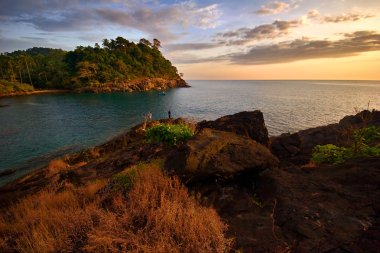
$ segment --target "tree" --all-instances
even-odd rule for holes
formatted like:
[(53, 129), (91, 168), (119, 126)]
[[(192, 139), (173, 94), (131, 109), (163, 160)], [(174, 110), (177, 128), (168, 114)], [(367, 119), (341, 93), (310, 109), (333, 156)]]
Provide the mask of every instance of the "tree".
[(153, 48), (157, 49), (161, 47), (161, 43), (158, 39), (154, 38), (153, 41)]
[(150, 47), (152, 46), (152, 43), (148, 40), (144, 38), (141, 38), (139, 42), (139, 43), (147, 46)]

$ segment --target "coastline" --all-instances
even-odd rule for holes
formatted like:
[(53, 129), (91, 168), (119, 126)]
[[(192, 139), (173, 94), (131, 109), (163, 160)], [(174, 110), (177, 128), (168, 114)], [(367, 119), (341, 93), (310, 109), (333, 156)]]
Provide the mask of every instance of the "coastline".
[[(225, 116), (213, 121), (202, 121), (194, 124), (195, 133), (193, 137), (178, 147), (148, 142), (145, 129), (162, 123), (171, 124), (192, 124), (184, 119), (163, 119), (138, 125), (126, 132), (101, 145), (78, 152), (50, 162), (48, 166), (36, 170), (0, 188), (0, 210), (7, 210), (15, 202), (29, 196), (44, 196), (35, 194), (51, 187), (56, 191), (52, 196), (92, 184), (103, 180), (105, 187), (96, 191), (96, 196), (101, 196), (109, 200), (107, 189), (114, 191), (116, 176), (143, 165), (150, 166), (155, 163), (162, 164), (159, 168), (167, 178), (177, 177), (183, 186), (194, 195), (201, 206), (212, 207), (228, 226), (225, 236), (234, 239), (233, 249), (241, 249), (247, 252), (254, 249), (270, 252), (275, 248), (290, 248), (295, 251), (310, 252), (323, 242), (329, 250), (339, 250), (342, 244), (350, 245), (349, 249), (364, 248), (368, 252), (376, 248), (376, 240), (368, 246), (362, 244), (362, 238), (372, 240), (379, 229), (379, 217), (375, 215), (379, 207), (372, 202), (380, 197), (380, 190), (377, 186), (380, 181), (379, 165), (380, 157), (368, 157), (354, 158), (343, 164), (310, 164), (311, 152), (315, 146), (330, 143), (337, 145), (348, 144), (344, 129), (380, 126), (380, 111), (361, 112), (341, 119), (338, 123), (302, 130), (296, 133), (269, 137), (262, 113), (258, 111), (244, 112)], [(337, 240), (330, 241), (331, 231), (335, 232)], [(348, 222), (353, 221), (369, 221), (365, 224)], [(105, 202), (103, 208), (109, 208), (109, 202)]]
[(46, 94), (64, 93), (68, 93), (72, 91), (69, 90), (55, 89), (49, 89), (45, 90), (39, 90), (24, 92), (17, 92), (9, 94), (0, 94), (0, 98), (11, 97), (20, 96), (29, 95)]
[[(274, 136), (269, 136), (265, 124), (261, 111), (254, 111), (254, 120), (250, 122), (245, 118), (238, 115), (248, 112), (242, 112), (232, 115), (227, 115), (212, 121), (203, 120), (195, 123), (196, 132), (207, 128), (230, 132), (234, 132), (244, 135), (261, 143), (268, 147), (273, 154), (284, 161), (293, 163), (299, 165), (307, 164), (311, 156), (311, 152), (313, 147), (328, 140), (332, 142), (346, 142), (338, 139), (343, 137), (336, 134), (342, 132), (344, 128), (362, 126), (363, 114), (369, 113), (375, 115), (374, 124), (380, 126), (380, 111), (375, 111), (370, 112), (365, 110), (355, 115), (347, 115), (337, 123), (304, 129), (292, 134), (284, 133)], [(95, 159), (99, 157), (98, 155), (93, 156), (94, 150), (101, 153), (109, 155), (106, 152), (115, 152), (118, 146), (122, 147), (125, 143), (142, 144), (144, 148), (150, 148), (143, 153), (146, 153), (151, 147), (145, 141), (145, 131), (142, 131), (142, 123), (135, 126), (123, 133), (102, 144), (67, 155), (63, 155), (62, 159), (77, 161), (84, 159)], [(43, 181), (40, 177), (48, 172), (48, 166), (44, 166), (33, 170), (21, 177), (0, 186), (0, 193), (7, 189), (15, 189), (20, 187), (20, 184), (30, 181)], [(175, 124), (188, 122), (187, 119), (181, 118), (175, 119), (161, 119), (152, 121), (146, 124), (146, 128), (161, 123)], [(71, 91), (55, 90), (45, 90), (36, 94), (53, 93), (62, 93)], [(0, 177), (10, 175), (16, 172), (12, 169), (7, 169), (0, 173)], [(320, 135), (322, 131), (328, 135), (316, 139), (315, 135)], [(293, 149), (299, 149), (296, 156)], [(142, 152), (141, 147), (138, 147), (138, 152)], [(301, 143), (301, 138), (304, 142), (300, 148)], [(252, 132), (256, 133), (251, 136)], [(348, 138), (344, 135), (344, 139)], [(167, 153), (163, 154), (159, 155), (167, 155)], [(369, 122), (365, 122), (365, 125)]]
[(0, 98), (19, 96), (31, 95), (44, 94), (69, 93), (101, 93), (124, 92), (146, 91), (153, 90), (164, 90), (172, 88), (186, 88), (191, 87), (186, 81), (180, 78), (178, 79), (156, 78), (139, 78), (131, 81), (116, 83), (108, 83), (100, 84), (96, 86), (88, 86), (72, 90), (66, 89), (51, 89), (39, 90), (20, 92), (15, 92), (8, 94), (0, 94)]

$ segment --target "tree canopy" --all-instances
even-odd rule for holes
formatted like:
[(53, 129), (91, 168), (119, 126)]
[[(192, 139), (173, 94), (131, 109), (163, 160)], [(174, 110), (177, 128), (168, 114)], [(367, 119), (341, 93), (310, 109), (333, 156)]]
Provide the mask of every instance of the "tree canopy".
[(94, 47), (90, 46), (84, 47), (79, 45), (74, 51), (66, 51), (59, 49), (44, 48), (36, 47), (25, 50), (20, 50), (10, 53), (5, 53), (0, 55), (0, 79), (12, 82), (17, 82), (30, 84), (37, 88), (65, 88), (72, 89), (90, 86), (100, 86), (103, 84), (113, 82), (124, 82), (140, 78), (153, 77), (158, 77), (172, 79), (180, 78), (177, 69), (162, 54), (159, 50), (161, 43), (157, 38), (151, 42), (143, 37), (137, 44), (122, 37), (118, 37), (114, 39), (104, 39), (102, 45), (95, 43)]

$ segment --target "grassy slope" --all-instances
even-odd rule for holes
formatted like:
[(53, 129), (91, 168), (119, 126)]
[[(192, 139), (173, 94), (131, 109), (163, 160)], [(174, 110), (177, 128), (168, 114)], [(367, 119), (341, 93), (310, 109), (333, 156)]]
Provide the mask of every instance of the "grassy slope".
[[(223, 236), (227, 228), (214, 209), (203, 207), (190, 197), (186, 189), (177, 178), (169, 178), (162, 173), (159, 163), (154, 162), (149, 164), (136, 166), (129, 168), (117, 176), (118, 180), (98, 180), (90, 182), (83, 186), (75, 186), (64, 181), (60, 181), (58, 176), (48, 188), (40, 192), (25, 198), (0, 215), (0, 248), (8, 252), (54, 252), (58, 251), (77, 252), (118, 252), (122, 251), (135, 252), (226, 252), (231, 244), (231, 240)], [(49, 166), (52, 174), (59, 175), (58, 171), (67, 169), (67, 165), (62, 161), (56, 161)], [(132, 186), (125, 188), (124, 182), (131, 182), (119, 179), (123, 177), (129, 177), (131, 171), (135, 171)]]

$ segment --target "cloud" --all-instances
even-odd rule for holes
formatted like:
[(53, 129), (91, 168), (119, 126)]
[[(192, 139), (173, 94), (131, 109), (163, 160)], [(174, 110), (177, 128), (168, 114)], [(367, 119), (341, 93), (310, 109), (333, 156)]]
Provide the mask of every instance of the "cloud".
[(272, 3), (267, 5), (262, 5), (260, 9), (255, 12), (256, 14), (263, 15), (276, 14), (281, 13), (289, 9), (290, 5), (289, 3), (276, 1)]
[(175, 64), (193, 64), (209, 62), (214, 62), (227, 61), (229, 60), (229, 56), (225, 55), (215, 56), (199, 56), (199, 54), (194, 53), (182, 52), (178, 52), (180, 51), (172, 53), (171, 51), (169, 55), (167, 55), (170, 60)]
[(321, 23), (335, 23), (350, 22), (354, 22), (374, 17), (377, 16), (373, 14), (355, 13), (344, 13), (340, 15), (334, 15), (336, 16), (330, 15), (324, 15), (320, 14), (318, 10), (313, 10), (309, 11), (306, 17), (311, 20), (313, 20), (317, 21)]
[(194, 2), (183, 2), (185, 3), (176, 4), (171, 6), (167, 6), (156, 9), (152, 9), (147, 7), (140, 8), (129, 12), (124, 10), (108, 9), (97, 9), (96, 12), (100, 18), (107, 22), (138, 29), (145, 32), (148, 32), (160, 38), (172, 39), (177, 36), (171, 32), (171, 28), (178, 27), (184, 28), (190, 26), (198, 27), (203, 29), (217, 27), (217, 20), (221, 14), (218, 9), (218, 5), (215, 4), (203, 7), (198, 7)]
[(153, 0), (130, 0), (126, 1), (118, 0), (96, 0), (92, 1), (76, 0), (50, 0), (48, 4), (43, 0), (25, 1), (27, 0), (2, 0), (0, 3), (0, 15), (1, 19), (7, 19), (13, 22), (19, 22), (31, 24), (39, 30), (44, 31), (77, 31), (86, 30), (93, 27), (99, 28), (113, 26), (127, 27), (132, 29), (136, 29), (163, 40), (169, 40), (175, 38), (186, 29), (190, 27), (195, 27), (203, 29), (215, 28), (218, 24), (218, 20), (221, 15), (218, 4), (200, 5), (193, 1), (187, 1), (169, 5)]
[(180, 44), (169, 44), (164, 46), (164, 50), (165, 49), (171, 52), (178, 51), (185, 51), (198, 50), (209, 49), (218, 47), (222, 46), (220, 44), (210, 43), (184, 43)]
[(241, 28), (236, 30), (223, 33), (218, 33), (217, 36), (221, 42), (225, 42), (228, 45), (243, 45), (249, 42), (253, 41), (257, 41), (267, 39), (272, 39), (280, 37), (289, 34), (293, 28), (299, 27), (302, 23), (302, 20), (297, 20), (283, 21), (277, 20), (270, 24), (265, 24), (257, 26), (253, 28)]
[(373, 31), (359, 31), (354, 33), (344, 34), (343, 38), (336, 41), (300, 39), (289, 42), (284, 42), (272, 45), (253, 47), (247, 52), (228, 55), (231, 61), (236, 64), (244, 64), (255, 65), (281, 63), (292, 62), (302, 60), (320, 58), (329, 58), (353, 56), (364, 52), (380, 50), (380, 34)]
[(40, 47), (42, 42), (45, 47), (56, 48), (63, 48), (47, 39), (39, 37), (30, 37), (26, 36), (21, 38), (8, 38), (1, 35), (0, 36), (0, 46), (1, 44), (0, 52), (12, 52), (16, 50), (22, 50), (33, 47)]
[(344, 14), (337, 16), (325, 16), (323, 19), (324, 22), (331, 23), (350, 22), (366, 19), (374, 17), (376, 15), (371, 15), (359, 14), (351, 13), (349, 14)]
[(80, 11), (78, 10), (70, 10), (62, 12), (58, 15), (46, 15), (44, 14), (36, 16), (15, 18), (15, 20), (19, 22), (32, 24), (38, 30), (50, 32), (63, 31), (84, 30), (94, 26), (100, 27), (101, 23), (99, 19), (96, 19), (96, 14), (89, 10)]

